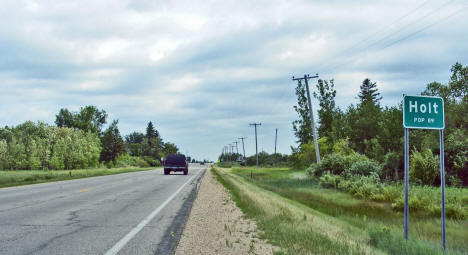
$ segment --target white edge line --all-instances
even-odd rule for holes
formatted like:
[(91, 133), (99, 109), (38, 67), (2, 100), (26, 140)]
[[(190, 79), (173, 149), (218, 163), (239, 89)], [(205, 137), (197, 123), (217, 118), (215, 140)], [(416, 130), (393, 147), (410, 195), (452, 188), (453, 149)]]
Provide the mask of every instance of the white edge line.
[(197, 175), (199, 174), (195, 175), (191, 178), (185, 183), (174, 193), (165, 201), (158, 207), (149, 215), (144, 219), (135, 227), (120, 240), (110, 249), (104, 254), (107, 255), (114, 255), (116, 254), (144, 227), (172, 200), (184, 187), (196, 177), (199, 176)]

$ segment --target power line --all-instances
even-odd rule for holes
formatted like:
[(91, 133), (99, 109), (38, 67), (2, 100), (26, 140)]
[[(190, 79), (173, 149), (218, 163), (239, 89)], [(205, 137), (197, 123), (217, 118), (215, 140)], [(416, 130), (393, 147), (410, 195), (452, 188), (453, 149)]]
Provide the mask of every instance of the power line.
[[(455, 0), (449, 0), (438, 7), (431, 12), (428, 13), (422, 17), (415, 21), (409, 24), (402, 29), (399, 31), (401, 31), (405, 30), (414, 24), (415, 24), (421, 21), (444, 8), (454, 1)], [(381, 42), (383, 42), (388, 38), (395, 34), (390, 34), (385, 37), (373, 43), (366, 47), (366, 49), (374, 46)]]
[(382, 49), (385, 49), (391, 46), (407, 39), (429, 28), (435, 25), (447, 20), (447, 19), (456, 15), (468, 9), (468, 6), (465, 6), (465, 7), (449, 14), (450, 15), (445, 16), (426, 26), (406, 36), (388, 44), (383, 47)]
[[(402, 20), (414, 13), (425, 5), (432, 0), (427, 0), (402, 16), (387, 24), (380, 27), (377, 31), (366, 36), (367, 37), (371, 37), (376, 36), (380, 34), (387, 29), (387, 28), (399, 23)], [(368, 42), (364, 39), (358, 41), (356, 41), (358, 42), (334, 55), (330, 58), (328, 59), (332, 59), (328, 61), (321, 67), (319, 67), (319, 71), (321, 71), (325, 69), (328, 65), (330, 65), (333, 60), (337, 57), (343, 54), (348, 52), (366, 42)]]
[[(392, 32), (376, 40), (371, 40), (370, 44), (361, 49), (357, 55), (361, 54), (370, 48), (375, 46), (381, 43), (386, 43), (387, 39), (389, 39), (393, 37), (399, 33), (406, 30), (415, 24), (423, 20), (444, 8), (453, 2), (455, 0), (449, 0), (444, 3), (431, 11), (427, 13), (423, 16), (412, 22), (406, 24), (405, 27), (395, 32)], [(333, 64), (334, 58), (340, 55), (335, 55), (332, 59), (325, 64), (320, 67), (319, 70), (324, 71), (327, 69), (332, 69), (338, 66), (346, 64), (353, 61), (356, 58), (348, 58), (348, 60), (343, 62), (343, 61)], [(428, 2), (426, 1), (415, 9), (415, 10), (419, 9)], [(397, 41), (399, 42), (404, 41), (399, 39)], [(364, 38), (361, 42), (365, 42)], [(346, 53), (345, 51), (339, 54)], [(410, 15), (404, 15), (405, 17)]]

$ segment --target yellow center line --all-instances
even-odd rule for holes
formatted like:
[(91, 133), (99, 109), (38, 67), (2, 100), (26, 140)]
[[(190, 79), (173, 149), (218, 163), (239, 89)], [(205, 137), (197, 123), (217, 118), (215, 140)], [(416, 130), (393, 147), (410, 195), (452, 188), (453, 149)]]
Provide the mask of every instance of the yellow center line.
[(90, 190), (92, 189), (88, 188), (86, 189), (84, 189), (76, 191), (76, 193), (80, 193), (89, 191)]

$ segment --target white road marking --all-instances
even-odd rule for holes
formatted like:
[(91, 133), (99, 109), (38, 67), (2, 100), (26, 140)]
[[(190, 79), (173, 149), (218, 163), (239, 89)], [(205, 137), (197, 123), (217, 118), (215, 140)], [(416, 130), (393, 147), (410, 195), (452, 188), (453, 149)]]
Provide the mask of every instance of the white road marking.
[(185, 183), (174, 193), (164, 202), (158, 207), (149, 215), (144, 219), (134, 228), (128, 233), (120, 240), (110, 249), (104, 254), (107, 255), (114, 255), (118, 253), (128, 242), (152, 220), (173, 198), (175, 198), (178, 193), (190, 182), (196, 177), (199, 176), (197, 175), (199, 174), (195, 175), (191, 178)]

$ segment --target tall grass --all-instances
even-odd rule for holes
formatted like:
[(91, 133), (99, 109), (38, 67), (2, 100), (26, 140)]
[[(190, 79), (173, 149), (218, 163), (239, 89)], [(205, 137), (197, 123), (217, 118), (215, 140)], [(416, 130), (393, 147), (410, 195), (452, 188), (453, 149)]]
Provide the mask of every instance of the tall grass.
[[(366, 244), (361, 245), (354, 240), (350, 242), (347, 238), (341, 238), (346, 234), (339, 231), (338, 227), (332, 227), (332, 223), (326, 219), (322, 219), (308, 210), (298, 209), (294, 202), (282, 199), (277, 196), (262, 192), (232, 177), (221, 170), (212, 169), (213, 173), (224, 186), (229, 189), (235, 202), (248, 217), (254, 219), (262, 233), (261, 237), (266, 238), (273, 244), (282, 248), (282, 252), (277, 252), (274, 254), (363, 254), (368, 253), (362, 246), (366, 246)], [(324, 231), (328, 226), (330, 231)], [(364, 237), (358, 235), (360, 239)], [(315, 228), (314, 223), (318, 225)]]
[[(385, 243), (386, 238), (391, 238), (390, 244), (400, 245), (402, 237), (403, 215), (399, 210), (395, 211), (390, 202), (384, 201), (374, 201), (363, 198), (359, 198), (348, 193), (335, 189), (324, 188), (319, 185), (319, 181), (315, 179), (299, 178), (292, 178), (303, 173), (303, 171), (293, 171), (286, 169), (253, 169), (237, 168), (232, 170), (232, 173), (257, 186), (298, 202), (310, 208), (348, 223), (371, 234), (373, 228), (385, 227), (390, 230), (391, 235), (382, 235), (380, 239), (378, 235), (374, 235), (376, 241), (372, 244), (377, 248), (393, 253)], [(441, 232), (440, 227), (440, 214), (436, 215), (410, 207), (410, 242), (403, 242), (410, 247), (403, 246), (396, 254), (424, 254), (427, 249), (440, 253)], [(468, 221), (455, 218), (447, 221), (447, 233), (448, 253), (455, 253), (468, 254)], [(411, 186), (412, 195), (434, 197), (433, 201), (426, 202), (437, 203), (441, 200), (436, 198), (440, 193), (435, 189)], [(446, 193), (451, 192), (455, 193), (448, 196), (448, 200), (455, 196), (460, 201), (465, 201), (466, 189), (450, 189)], [(396, 185), (393, 192), (402, 192), (402, 186)], [(249, 177), (251, 169), (254, 173), (253, 178)], [(404, 253), (405, 249), (410, 253)]]
[(98, 176), (118, 174), (122, 173), (149, 170), (152, 168), (139, 168), (133, 167), (131, 168), (124, 168), (102, 169), (94, 169), (72, 170), (26, 170), (4, 171), (0, 171), (0, 188), (5, 187), (16, 186), (23, 185), (58, 181), (75, 179)]

